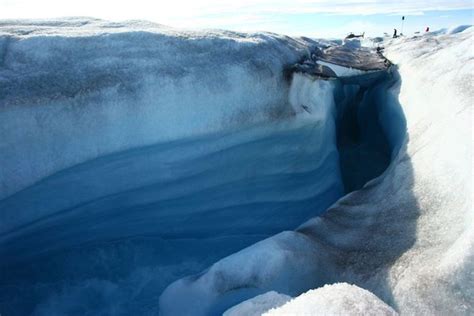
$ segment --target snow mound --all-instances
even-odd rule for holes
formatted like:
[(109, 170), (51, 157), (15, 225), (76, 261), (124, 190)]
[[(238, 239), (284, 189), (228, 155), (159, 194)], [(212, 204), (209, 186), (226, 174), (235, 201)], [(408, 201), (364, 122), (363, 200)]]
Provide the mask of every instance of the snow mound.
[[(318, 252), (317, 248), (307, 236), (294, 232), (283, 232), (273, 237), (257, 243), (251, 247), (225, 258), (213, 265), (200, 275), (184, 278), (170, 285), (160, 298), (160, 315), (219, 315), (229, 307), (245, 300), (274, 289), (278, 289), (278, 292), (293, 295), (298, 294), (303, 282), (308, 290), (312, 284), (319, 283), (321, 278), (326, 278), (319, 273), (321, 268), (325, 268), (329, 271), (331, 267), (321, 267), (318, 261), (325, 262), (326, 254)], [(187, 304), (176, 305), (176, 298), (185, 298)], [(312, 265), (306, 265), (309, 261)]]
[(454, 27), (448, 30), (447, 33), (448, 34), (454, 34), (462, 32), (472, 27), (472, 25), (462, 25), (460, 26)]
[(280, 316), (291, 315), (295, 316), (312, 315), (371, 315), (375, 316), (380, 315), (398, 315), (393, 309), (367, 290), (362, 289), (356, 286), (345, 283), (337, 283), (306, 292), (282, 306), (277, 308), (274, 308), (263, 314), (265, 316)]
[(224, 312), (223, 316), (259, 316), (270, 309), (282, 306), (291, 299), (291, 297), (283, 294), (278, 293), (274, 291), (271, 291), (264, 294), (255, 297), (249, 300), (243, 302), (235, 306)]

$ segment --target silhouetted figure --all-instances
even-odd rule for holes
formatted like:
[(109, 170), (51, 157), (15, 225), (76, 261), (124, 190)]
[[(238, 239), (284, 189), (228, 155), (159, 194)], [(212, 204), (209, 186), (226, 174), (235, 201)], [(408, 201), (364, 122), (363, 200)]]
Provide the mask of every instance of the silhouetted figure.
[(397, 29), (394, 29), (393, 38), (397, 38)]
[(429, 32), (429, 28), (430, 30), (429, 26), (427, 26), (425, 32)]

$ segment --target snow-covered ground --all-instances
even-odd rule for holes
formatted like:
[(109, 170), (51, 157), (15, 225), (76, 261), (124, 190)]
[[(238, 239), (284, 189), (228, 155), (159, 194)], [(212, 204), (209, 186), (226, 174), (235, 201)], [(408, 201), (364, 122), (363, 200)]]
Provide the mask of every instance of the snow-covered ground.
[[(468, 314), (474, 312), (474, 240), (472, 198), (472, 119), (474, 58), (472, 28), (463, 27), (441, 33), (384, 42), (385, 55), (398, 66), (368, 82), (363, 76), (344, 81), (326, 80), (288, 72), (292, 64), (310, 55), (312, 49), (332, 43), (265, 33), (247, 34), (224, 31), (191, 32), (143, 22), (116, 23), (87, 19), (70, 19), (54, 21), (0, 21), (0, 313), (5, 315), (124, 314), (201, 315), (252, 315), (269, 310), (268, 315), (305, 314), (328, 309), (328, 313), (395, 314)], [(360, 189), (343, 197), (344, 190)]]

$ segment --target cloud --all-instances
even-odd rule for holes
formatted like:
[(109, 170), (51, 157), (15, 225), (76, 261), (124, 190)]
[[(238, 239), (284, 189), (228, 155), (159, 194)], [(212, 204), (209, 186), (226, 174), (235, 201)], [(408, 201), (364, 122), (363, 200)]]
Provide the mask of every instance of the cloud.
[[(305, 22), (300, 22), (300, 17), (312, 14), (325, 14), (331, 16), (336, 20), (340, 17), (358, 15), (367, 16), (376, 14), (393, 15), (422, 15), (428, 11), (444, 11), (466, 9), (473, 9), (472, 0), (358, 0), (237, 0), (132, 0), (41, 0), (0, 0), (0, 18), (52, 18), (66, 16), (88, 16), (112, 20), (139, 19), (148, 20), (172, 26), (188, 28), (224, 28), (242, 31), (259, 30), (266, 30), (293, 35), (310, 34), (314, 28), (315, 23), (310, 25)], [(319, 29), (325, 32), (338, 33), (342, 34), (349, 30), (359, 29), (368, 31), (377, 28), (373, 25), (358, 25), (352, 24), (335, 28), (318, 25)]]
[(51, 17), (69, 15), (89, 15), (115, 19), (134, 18), (144, 18), (153, 20), (162, 19), (171, 19), (169, 20), (203, 17), (211, 15), (230, 14), (262, 16), (279, 13), (286, 14), (323, 13), (347, 15), (396, 14), (419, 14), (426, 11), (466, 9), (473, 8), (472, 0), (401, 0), (397, 1), (381, 0), (334, 0), (295, 0), (291, 1), (275, 0), (241, 0), (237, 1), (213, 0), (176, 0), (168, 1), (136, 0), (132, 1), (94, 0), (69, 1), (59, 0), (44, 0), (40, 1), (34, 0), (0, 0), (0, 18), (9, 18)]
[(392, 16), (421, 16), (425, 15), (425, 12), (423, 11), (415, 11), (411, 12), (407, 12), (397, 13), (392, 13), (388, 15)]

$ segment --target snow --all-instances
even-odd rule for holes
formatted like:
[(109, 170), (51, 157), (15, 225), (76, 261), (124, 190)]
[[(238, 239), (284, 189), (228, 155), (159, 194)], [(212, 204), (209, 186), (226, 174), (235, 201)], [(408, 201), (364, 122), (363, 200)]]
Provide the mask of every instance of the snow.
[(345, 283), (337, 283), (330, 285), (326, 285), (322, 287), (302, 294), (281, 307), (274, 308), (263, 314), (265, 316), (280, 316), (291, 315), (295, 316), (302, 315), (374, 315), (398, 315), (393, 309), (367, 290), (362, 289), (356, 286)]
[(72, 314), (76, 311), (97, 313), (156, 314), (158, 297), (167, 285), (180, 278), (197, 273), (220, 259), (279, 232), (297, 227), (301, 222), (323, 211), (343, 194), (335, 136), (333, 103), (314, 109), (312, 116), (297, 112), (288, 99), (290, 81), (284, 70), (304, 56), (316, 42), (265, 33), (246, 34), (223, 31), (190, 32), (139, 22), (119, 24), (97, 20), (73, 19), (61, 21), (9, 21), (1, 23), (0, 103), (0, 184), (0, 312), (13, 315), (36, 314), (41, 315)]
[(471, 25), (459, 25), (461, 26), (454, 27), (448, 30), (447, 33), (448, 34), (454, 34), (462, 32), (473, 26)]
[(271, 121), (292, 115), (286, 111), (288, 85), (283, 74), (283, 68), (301, 58), (315, 42), (266, 33), (248, 34), (224, 31), (190, 32), (144, 22), (117, 23), (84, 19), (72, 19), (61, 21), (4, 21), (0, 23), (0, 93), (1, 101), (0, 132), (3, 140), (0, 155), (0, 198), (4, 198), (58, 171), (103, 155), (151, 144)]
[[(242, 301), (274, 289), (283, 294), (290, 295), (297, 295), (302, 285), (310, 290), (312, 284), (319, 283), (327, 277), (318, 273), (327, 260), (328, 254), (318, 252), (318, 248), (308, 237), (296, 232), (287, 231), (276, 235), (217, 262), (201, 275), (187, 277), (175, 282), (168, 287), (160, 298), (160, 315), (215, 315), (220, 314), (228, 308)], [(176, 305), (176, 298), (186, 298), (187, 304)], [(329, 271), (332, 267), (328, 266), (324, 268)]]
[[(217, 262), (201, 275), (184, 278), (169, 285), (160, 298), (160, 313), (164, 315), (218, 315), (241, 300), (272, 290), (288, 295), (294, 296), (303, 291), (311, 289), (314, 284), (327, 284), (337, 275), (335, 269), (337, 258), (333, 258), (330, 249), (319, 243), (312, 240), (312, 236), (295, 232), (285, 231)], [(328, 125), (333, 120), (332, 124), (347, 125), (348, 131), (340, 129), (340, 134), (355, 137), (361, 142), (354, 142), (355, 148), (346, 149), (345, 144), (338, 144), (340, 156), (340, 170), (332, 170), (333, 175), (345, 171), (345, 163), (349, 164), (350, 169), (349, 176), (340, 175), (347, 189), (351, 190), (356, 189), (370, 179), (365, 178), (365, 182), (361, 181), (365, 173), (377, 177), (380, 173), (373, 173), (380, 161), (371, 153), (372, 143), (379, 142), (383, 130), (375, 129), (377, 120), (397, 111), (397, 103), (382, 104), (388, 108), (380, 111), (380, 100), (391, 100), (389, 96), (380, 92), (385, 90), (385, 84), (392, 84), (391, 80), (378, 86), (374, 84), (374, 90), (364, 90), (365, 80), (361, 79), (360, 86), (353, 83), (347, 85), (334, 80), (322, 80), (295, 72), (289, 94), (290, 103), (299, 117), (323, 121)], [(404, 121), (397, 121), (399, 117), (391, 116), (393, 132), (390, 138), (394, 154), (399, 147), (404, 135), (404, 129), (396, 125), (404, 126)], [(346, 152), (353, 153), (362, 148), (363, 153), (361, 161), (354, 155), (349, 159), (344, 159)], [(183, 306), (174, 304), (177, 297), (186, 298), (189, 304)], [(356, 236), (351, 235), (351, 231), (346, 231), (348, 240), (352, 241)], [(351, 127), (354, 121), (359, 125), (357, 133)], [(378, 110), (383, 114), (380, 118), (376, 115)], [(337, 142), (334, 134), (331, 142)], [(390, 160), (390, 149), (386, 154)], [(385, 80), (381, 74), (379, 80)], [(354, 103), (358, 98), (360, 103)]]
[[(139, 21), (118, 23), (80, 18), (50, 21), (0, 21), (0, 309), (0, 313), (11, 315), (117, 314), (210, 315), (275, 307), (289, 296), (296, 298), (271, 313), (325, 310), (344, 313), (349, 306), (365, 313), (438, 314), (470, 314), (474, 309), (474, 231), (472, 197), (473, 28), (461, 27), (450, 32), (384, 41), (386, 56), (398, 66), (385, 75), (322, 81), (303, 74), (288, 75), (287, 70), (320, 42), (266, 33), (248, 34), (224, 31), (187, 31)], [(342, 145), (336, 133), (354, 127), (361, 141)], [(360, 161), (357, 172), (347, 178), (344, 150)], [(355, 191), (343, 196), (348, 179), (358, 183)]]
[(225, 316), (259, 316), (270, 309), (278, 307), (283, 305), (291, 299), (291, 297), (283, 294), (278, 293), (274, 291), (271, 291), (264, 294), (255, 297), (249, 300), (243, 302), (231, 308), (222, 314)]
[[(472, 174), (471, 116), (473, 95), (472, 82), (473, 67), (472, 28), (456, 34), (392, 40), (386, 44), (386, 54), (398, 67), (399, 81), (388, 86), (387, 102), (383, 103), (380, 118), (393, 149), (391, 164), (382, 176), (371, 181), (362, 189), (349, 194), (334, 204), (327, 212), (304, 223), (296, 232), (279, 234), (218, 262), (197, 278), (190, 278), (172, 284), (161, 297), (161, 303), (170, 307), (172, 297), (193, 297), (193, 292), (199, 293), (201, 307), (204, 296), (211, 306), (206, 311), (215, 311), (238, 288), (241, 299), (246, 299), (258, 289), (257, 294), (272, 290), (292, 296), (326, 284), (348, 282), (368, 290), (402, 314), (466, 314), (474, 309), (474, 281), (472, 277), (474, 249), (473, 239)], [(404, 125), (399, 122), (400, 106), (406, 118), (407, 138), (403, 138)], [(311, 252), (301, 257), (301, 239)], [(301, 267), (311, 267), (311, 278), (301, 272)], [(274, 242), (285, 243), (285, 248), (269, 248)], [(286, 277), (291, 286), (290, 290), (279, 281)], [(294, 260), (302, 260), (296, 268), (290, 263)], [(263, 266), (265, 270), (263, 279), (255, 277), (261, 275)], [(267, 248), (271, 249), (271, 257), (267, 257)], [(288, 261), (275, 258), (292, 258)]]

